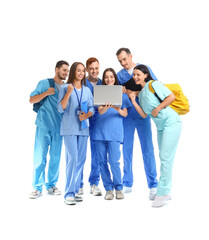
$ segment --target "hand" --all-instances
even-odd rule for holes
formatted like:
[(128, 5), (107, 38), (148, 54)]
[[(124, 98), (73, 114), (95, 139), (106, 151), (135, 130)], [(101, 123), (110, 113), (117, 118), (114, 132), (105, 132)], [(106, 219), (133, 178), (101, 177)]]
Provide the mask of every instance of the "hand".
[(129, 95), (130, 100), (131, 98), (132, 103), (135, 102), (136, 94), (134, 92), (130, 92)]
[(126, 93), (126, 91), (127, 91), (125, 86), (123, 86), (122, 91), (122, 93)]
[(69, 84), (67, 88), (68, 93), (69, 92), (72, 92), (74, 90), (74, 86), (71, 84)]
[(79, 116), (79, 120), (82, 121), (88, 118), (86, 113), (85, 113), (83, 110)]
[(110, 103), (105, 103), (105, 104), (104, 108), (108, 109), (112, 107), (112, 104)]
[(51, 95), (55, 94), (55, 88), (54, 87), (50, 87), (49, 89), (48, 87), (47, 94), (47, 95)]
[(151, 114), (153, 117), (157, 117), (159, 112), (158, 108), (156, 107), (151, 113)]

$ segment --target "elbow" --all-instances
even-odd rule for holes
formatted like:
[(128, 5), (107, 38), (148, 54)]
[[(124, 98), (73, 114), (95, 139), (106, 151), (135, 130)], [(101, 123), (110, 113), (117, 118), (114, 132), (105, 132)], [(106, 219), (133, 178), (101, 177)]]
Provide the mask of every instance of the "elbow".
[(31, 104), (35, 102), (33, 101), (32, 97), (30, 97), (29, 102), (30, 104), (31, 102)]

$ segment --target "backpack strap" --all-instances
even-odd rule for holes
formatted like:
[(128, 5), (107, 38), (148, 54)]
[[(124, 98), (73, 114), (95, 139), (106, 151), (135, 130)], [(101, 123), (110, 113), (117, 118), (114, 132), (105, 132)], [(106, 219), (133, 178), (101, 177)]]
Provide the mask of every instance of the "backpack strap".
[(53, 78), (49, 78), (48, 80), (50, 85), (50, 87), (55, 87), (54, 79)]
[(151, 80), (150, 82), (149, 80), (149, 88), (150, 92), (155, 93), (155, 91), (152, 85), (152, 82), (155, 80)]
[(162, 101), (155, 91), (152, 85), (152, 83), (156, 80), (153, 80), (149, 81), (149, 87), (148, 85), (150, 92), (154, 93), (154, 94), (158, 99), (161, 103)]

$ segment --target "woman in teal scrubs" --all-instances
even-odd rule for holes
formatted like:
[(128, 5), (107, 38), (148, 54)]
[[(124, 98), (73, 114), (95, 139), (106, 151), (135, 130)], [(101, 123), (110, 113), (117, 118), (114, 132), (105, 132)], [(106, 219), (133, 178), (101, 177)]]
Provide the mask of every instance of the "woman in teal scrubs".
[(157, 189), (157, 194), (152, 206), (155, 207), (160, 207), (166, 204), (166, 201), (171, 199), (170, 191), (172, 182), (172, 171), (174, 158), (182, 127), (182, 123), (179, 115), (169, 106), (175, 99), (175, 95), (166, 87), (158, 81), (151, 82), (155, 91), (162, 101), (161, 103), (156, 96), (149, 90), (149, 81), (152, 80), (149, 70), (145, 65), (139, 65), (134, 68), (133, 78), (136, 84), (141, 85), (142, 89), (138, 97), (138, 103), (134, 92), (130, 95), (132, 103), (139, 114), (144, 118), (148, 115), (152, 118), (156, 125), (157, 129), (157, 134), (159, 151), (159, 155), (161, 163), (160, 172), (160, 177)]

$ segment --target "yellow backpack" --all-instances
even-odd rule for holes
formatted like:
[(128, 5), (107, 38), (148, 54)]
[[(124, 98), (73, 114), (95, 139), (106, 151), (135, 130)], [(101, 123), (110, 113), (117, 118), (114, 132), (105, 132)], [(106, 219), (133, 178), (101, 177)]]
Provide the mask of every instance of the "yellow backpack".
[[(165, 84), (165, 85), (175, 96), (176, 97), (175, 100), (171, 103), (170, 107), (176, 111), (179, 115), (183, 115), (189, 112), (190, 110), (190, 108), (188, 100), (185, 95), (184, 95), (182, 90), (179, 84), (175, 83), (177, 84)], [(164, 100), (161, 100), (157, 94), (152, 86), (152, 82), (155, 80), (151, 80), (149, 83), (149, 88), (150, 92), (154, 93), (157, 98), (158, 98), (161, 103)]]

